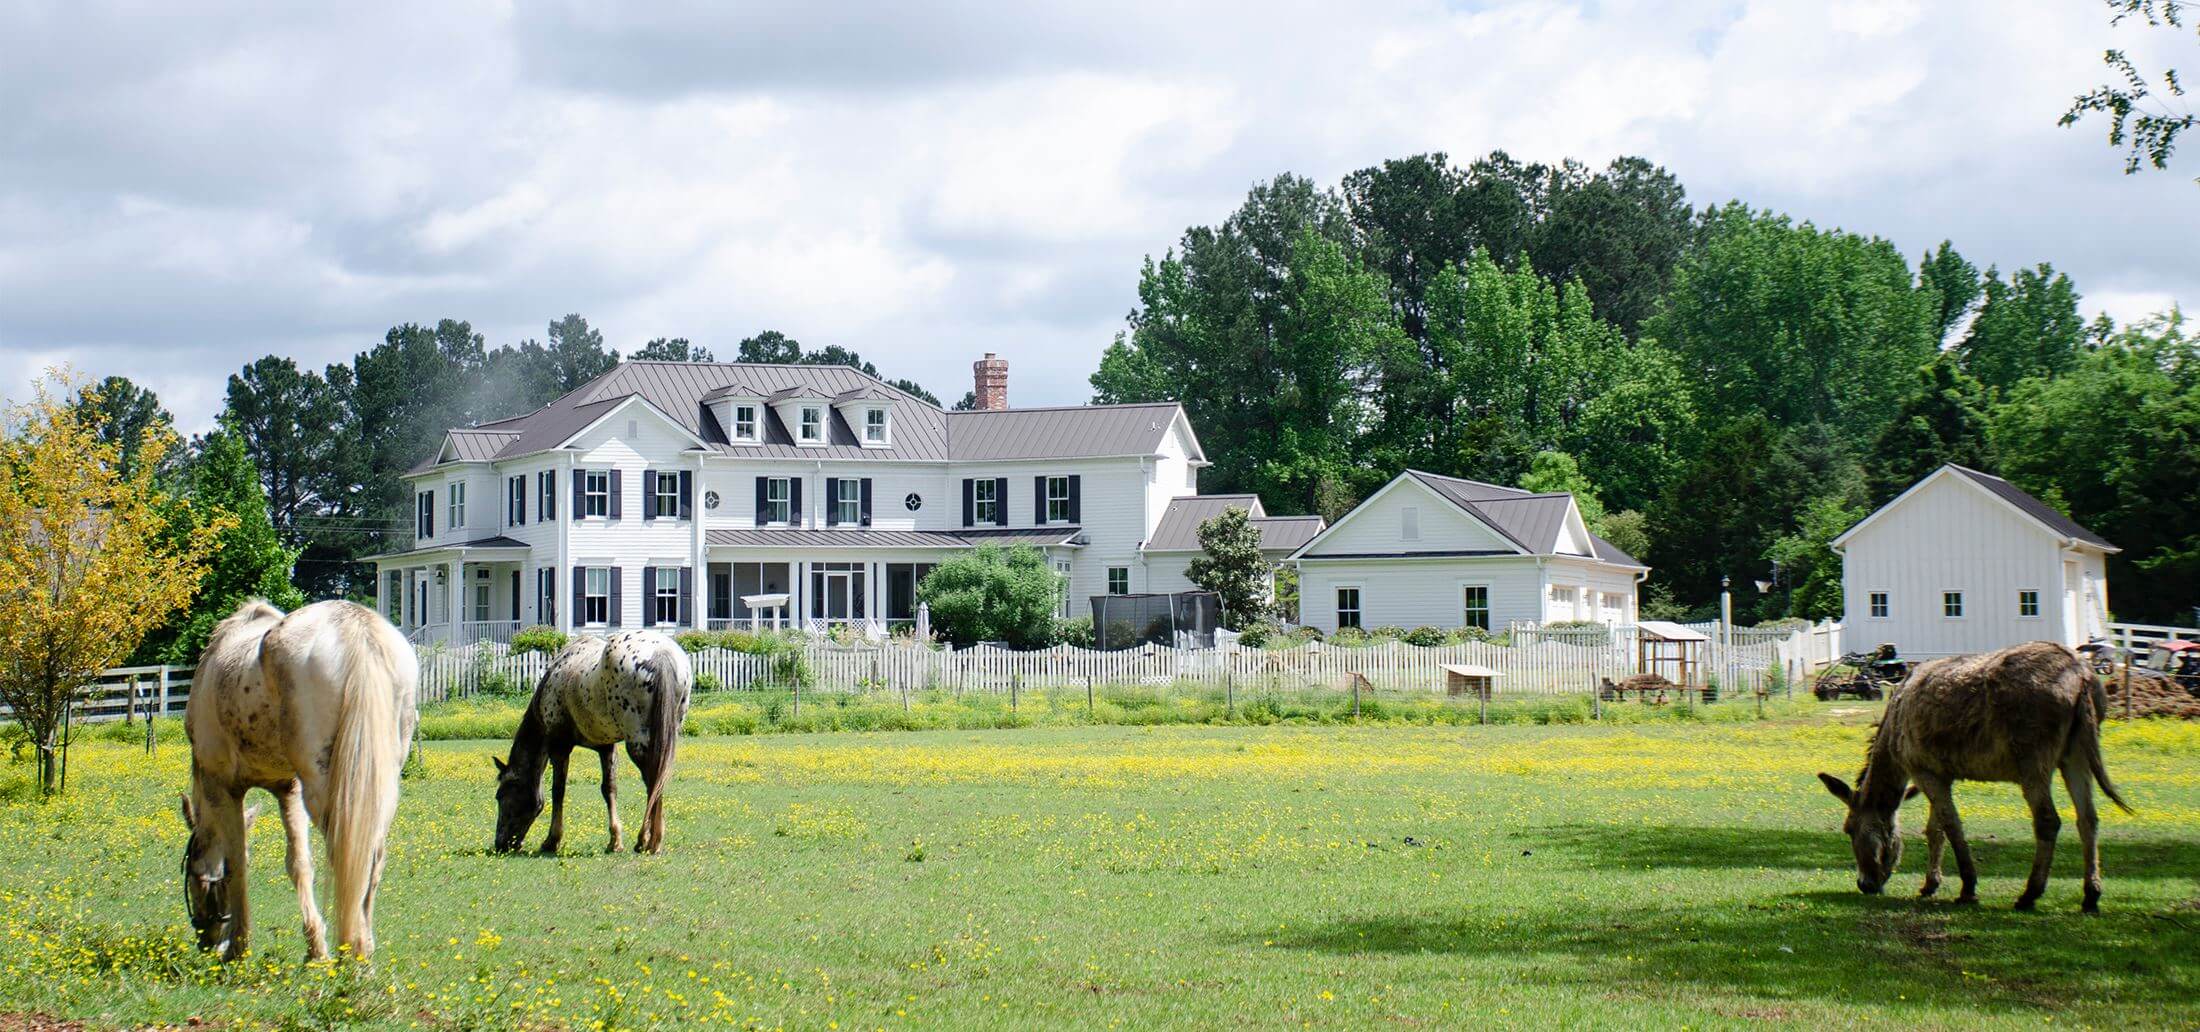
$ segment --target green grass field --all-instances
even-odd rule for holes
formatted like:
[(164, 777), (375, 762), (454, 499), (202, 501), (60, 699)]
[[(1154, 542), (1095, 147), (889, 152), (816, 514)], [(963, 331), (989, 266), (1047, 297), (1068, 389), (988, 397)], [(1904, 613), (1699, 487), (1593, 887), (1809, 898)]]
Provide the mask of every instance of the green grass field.
[[(1986, 878), (1978, 909), (1912, 899), (1924, 855), (1913, 810), (1906, 867), (1886, 899), (1857, 895), (1835, 804), (1810, 777), (1819, 768), (1853, 773), (1867, 729), (1850, 716), (1757, 723), (1453, 727), (1088, 727), (695, 738), (683, 743), (666, 856), (605, 855), (592, 767), (575, 781), (565, 857), (491, 856), (490, 741), (431, 743), (424, 776), (408, 779), (380, 907), (378, 964), (371, 973), (307, 966), (272, 816), (254, 833), (255, 958), (223, 969), (189, 948), (177, 874), (184, 750), (80, 745), (67, 798), (39, 805), (17, 791), (0, 811), (0, 1011), (82, 1018), (94, 1026), (205, 1022), (267, 1027), (624, 1028), (716, 1023), (786, 1028), (1277, 1027), (2016, 1027), (2193, 1027), (2200, 1016), (2200, 726), (2146, 723), (2111, 727), (2107, 763), (2141, 814), (2105, 819), (2106, 913), (2080, 916), (2072, 831), (2039, 914), (2009, 911), (2032, 846), (2020, 799), (2007, 785), (1959, 789)], [(624, 767), (630, 816), (639, 785)]]

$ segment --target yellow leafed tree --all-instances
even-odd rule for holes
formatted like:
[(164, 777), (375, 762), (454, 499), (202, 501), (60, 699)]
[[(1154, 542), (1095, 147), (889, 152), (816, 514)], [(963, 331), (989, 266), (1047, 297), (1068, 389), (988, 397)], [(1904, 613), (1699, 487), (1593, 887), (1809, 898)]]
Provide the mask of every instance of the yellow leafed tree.
[(30, 404), (7, 406), (0, 434), (0, 697), (37, 754), (39, 784), (48, 795), (64, 787), (68, 727), (72, 708), (100, 671), (126, 659), (145, 636), (187, 605), (202, 578), (224, 520), (174, 520), (187, 503), (164, 492), (154, 478), (162, 456), (177, 443), (166, 428), (147, 431), (133, 466), (125, 472), (118, 446), (101, 441), (95, 413), (70, 403), (74, 381), (66, 371), (53, 371), (40, 383)]

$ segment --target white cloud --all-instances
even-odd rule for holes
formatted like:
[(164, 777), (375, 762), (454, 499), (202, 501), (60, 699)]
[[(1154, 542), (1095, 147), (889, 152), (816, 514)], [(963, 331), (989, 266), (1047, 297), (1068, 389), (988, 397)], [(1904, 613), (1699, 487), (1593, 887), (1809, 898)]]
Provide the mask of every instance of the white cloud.
[(1434, 0), (1380, 0), (1351, 9), (1297, 3), (1028, 5), (969, 0), (920, 8), (823, 9), (803, 4), (413, 3), (392, 11), (34, 4), (0, 11), (0, 38), (32, 41), (0, 65), (0, 344), (11, 395), (51, 358), (143, 379), (193, 428), (211, 420), (227, 372), (268, 351), (322, 364), (371, 346), (391, 324), (456, 316), (504, 344), (571, 310), (587, 314), (624, 350), (656, 335), (685, 336), (721, 350), (764, 327), (850, 348), (958, 398), (980, 350), (1010, 358), (1019, 402), (1071, 402), (1132, 303), (1139, 258), (1168, 248), (1187, 225), (1223, 219), (1253, 182), (1289, 170), (1326, 182), (1386, 158), (1440, 149), (1463, 161), (1500, 147), (1530, 161), (1640, 154), (1674, 169), (1699, 205), (1736, 197), (1818, 222), (1891, 237), (1914, 256), (1947, 237), (1982, 266), (2052, 261), (2119, 319), (2200, 294), (2190, 249), (2200, 221), (2189, 173), (2123, 177), (2099, 126), (2055, 127), (2067, 98), (2101, 80), (2100, 50), (2118, 44), (2152, 60), (2154, 42), (2081, 3), (2013, 13), (1990, 0), (1861, 0), (1813, 5), (1774, 0), (1495, 0), (1460, 9)]

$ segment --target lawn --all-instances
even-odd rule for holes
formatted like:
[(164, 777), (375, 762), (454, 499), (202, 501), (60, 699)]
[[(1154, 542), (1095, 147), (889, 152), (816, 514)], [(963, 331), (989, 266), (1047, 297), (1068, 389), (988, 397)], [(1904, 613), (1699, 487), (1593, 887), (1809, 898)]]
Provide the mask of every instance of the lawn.
[[(1885, 1024), (1903, 1027), (2194, 1026), (2200, 1002), (2200, 725), (2112, 726), (2107, 763), (2141, 813), (2105, 818), (2106, 913), (2080, 916), (2072, 831), (2039, 914), (2009, 911), (2030, 854), (2029, 826), (2013, 788), (1969, 785), (1959, 791), (1986, 877), (1983, 908), (1912, 899), (1924, 853), (1911, 813), (1909, 862), (1886, 899), (1857, 895), (1835, 804), (1810, 777), (1819, 768), (1853, 773), (1867, 729), (1850, 716), (1751, 723), (1452, 727), (1089, 727), (700, 737), (683, 743), (666, 856), (605, 855), (592, 764), (578, 764), (565, 857), (491, 856), (490, 742), (431, 742), (424, 775), (408, 780), (379, 911), (382, 952), (371, 975), (306, 966), (272, 815), (254, 831), (255, 958), (224, 970), (189, 949), (177, 882), (184, 750), (80, 745), (64, 800), (0, 804), (0, 1007), (113, 1024), (212, 1022), (274, 1027), (603, 1028), (721, 1023), (788, 1028), (1273, 1027), (1735, 1027)], [(624, 767), (630, 816), (640, 793)]]

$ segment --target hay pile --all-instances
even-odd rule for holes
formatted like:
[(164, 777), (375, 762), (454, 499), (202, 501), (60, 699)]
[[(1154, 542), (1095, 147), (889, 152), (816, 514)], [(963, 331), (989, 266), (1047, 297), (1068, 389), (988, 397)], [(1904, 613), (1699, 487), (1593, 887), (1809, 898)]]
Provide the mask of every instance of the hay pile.
[[(2170, 678), (2149, 671), (2133, 670), (2129, 674), (2130, 712), (2133, 717), (2166, 717), (2182, 719), (2200, 719), (2200, 699)], [(2123, 674), (2119, 673), (2105, 679), (2109, 697), (2108, 715), (2113, 719), (2121, 719), (2127, 714)]]

